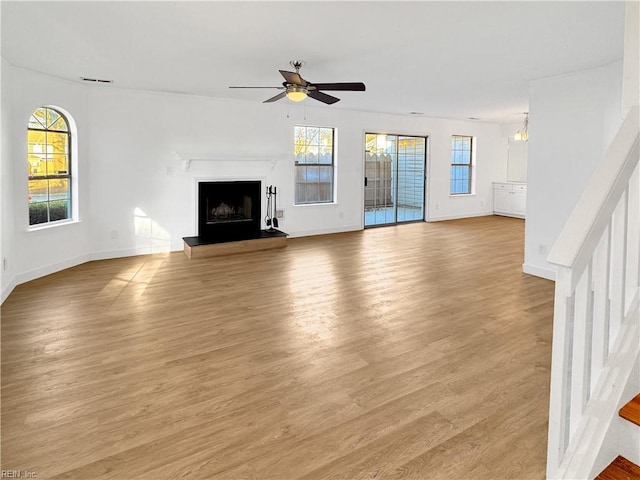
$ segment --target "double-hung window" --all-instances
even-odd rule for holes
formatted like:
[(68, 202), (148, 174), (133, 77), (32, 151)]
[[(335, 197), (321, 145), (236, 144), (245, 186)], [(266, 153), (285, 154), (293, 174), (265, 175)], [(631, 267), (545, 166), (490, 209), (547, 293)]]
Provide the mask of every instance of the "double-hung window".
[(474, 144), (473, 137), (467, 136), (453, 135), (451, 143), (451, 156), (450, 179), (450, 191), (451, 195), (472, 193), (473, 153)]
[(295, 204), (305, 204), (330, 203), (334, 201), (335, 155), (335, 132), (333, 128), (325, 127), (301, 126), (294, 126), (295, 144), (294, 148), (295, 158)]
[(28, 122), (27, 141), (29, 224), (34, 225), (50, 223), (65, 220), (72, 218), (71, 151), (71, 135), (69, 123), (62, 113), (54, 109), (46, 107), (40, 107), (33, 112)]

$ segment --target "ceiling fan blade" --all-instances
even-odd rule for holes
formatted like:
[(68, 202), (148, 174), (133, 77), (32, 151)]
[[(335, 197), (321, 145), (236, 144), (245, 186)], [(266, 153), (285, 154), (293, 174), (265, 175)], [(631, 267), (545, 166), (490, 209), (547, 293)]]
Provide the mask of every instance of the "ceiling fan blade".
[(236, 89), (284, 89), (284, 87), (280, 86), (275, 87), (255, 86), (230, 86), (227, 88)]
[(310, 85), (313, 86), (318, 90), (341, 91), (365, 91), (366, 88), (363, 82), (354, 82), (352, 83), (314, 83)]
[(329, 105), (338, 102), (340, 99), (329, 95), (318, 91), (316, 90), (309, 90), (308, 92), (308, 96)]
[(281, 92), (281, 93), (264, 101), (263, 103), (269, 103), (274, 102), (283, 98), (286, 96), (286, 92)]
[(292, 72), (280, 70), (279, 71), (281, 74), (285, 79), (287, 83), (296, 85), (301, 86), (307, 86), (308, 83), (297, 73), (296, 72)]

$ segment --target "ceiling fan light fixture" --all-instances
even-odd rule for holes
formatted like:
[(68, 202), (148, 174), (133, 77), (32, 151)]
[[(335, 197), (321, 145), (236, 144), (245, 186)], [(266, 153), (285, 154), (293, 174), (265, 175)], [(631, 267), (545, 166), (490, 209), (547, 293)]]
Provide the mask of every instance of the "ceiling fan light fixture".
[(353, 91), (362, 92), (366, 90), (364, 83), (360, 82), (343, 82), (321, 83), (314, 84), (306, 80), (300, 76), (299, 70), (305, 62), (301, 61), (294, 61), (290, 64), (295, 68), (295, 72), (280, 70), (279, 71), (285, 81), (279, 87), (267, 87), (259, 86), (253, 87), (231, 86), (228, 88), (274, 88), (282, 91), (274, 96), (263, 101), (263, 103), (273, 103), (286, 97), (291, 101), (296, 102), (300, 102), (304, 100), (308, 97), (327, 105), (331, 105), (341, 100), (324, 92), (325, 90), (332, 91)]
[(294, 102), (299, 102), (303, 100), (307, 97), (307, 92), (304, 88), (297, 86), (292, 86), (287, 89), (286, 95), (288, 99)]

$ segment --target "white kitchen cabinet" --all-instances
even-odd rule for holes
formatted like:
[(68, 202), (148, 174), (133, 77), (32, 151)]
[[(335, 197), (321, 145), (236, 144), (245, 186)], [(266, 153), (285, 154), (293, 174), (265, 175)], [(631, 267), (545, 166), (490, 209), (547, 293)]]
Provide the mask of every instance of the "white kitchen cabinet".
[(526, 210), (526, 184), (505, 182), (494, 182), (494, 203), (493, 210), (494, 214), (521, 218), (525, 218)]

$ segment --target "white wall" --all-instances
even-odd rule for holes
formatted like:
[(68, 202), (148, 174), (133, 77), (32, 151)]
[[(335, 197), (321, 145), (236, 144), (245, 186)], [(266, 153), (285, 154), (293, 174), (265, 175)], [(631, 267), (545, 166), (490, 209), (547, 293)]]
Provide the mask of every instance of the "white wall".
[(508, 141), (507, 179), (509, 182), (521, 182), (526, 183), (527, 179), (528, 147), (528, 142), (521, 140), (515, 140), (511, 137)]
[(624, 48), (623, 71), (623, 114), (631, 107), (635, 105), (640, 105), (640, 2), (636, 1), (627, 1), (625, 4), (625, 27)]
[[(91, 217), (88, 194), (90, 163), (88, 152), (89, 132), (87, 125), (87, 90), (75, 83), (7, 66), (3, 70), (3, 81), (6, 73), (10, 78), (11, 89), (3, 98), (3, 105), (7, 102), (9, 110), (7, 117), (9, 131), (6, 139), (3, 131), (3, 143), (7, 142), (8, 157), (3, 162), (3, 169), (7, 175), (12, 189), (7, 218), (2, 218), (2, 230), (8, 229), (13, 231), (14, 248), (4, 253), (11, 268), (12, 278), (7, 280), (9, 284), (14, 282), (18, 284), (87, 261), (90, 257), (89, 233)], [(28, 224), (28, 196), (26, 154), (27, 140), (26, 129), (30, 114), (40, 106), (58, 106), (69, 112), (76, 124), (78, 136), (78, 148), (76, 152), (79, 164), (75, 174), (80, 188), (77, 198), (80, 206), (79, 222), (31, 231)]]
[(622, 62), (617, 62), (610, 65), (571, 74), (537, 80), (530, 83), (530, 109), (527, 180), (528, 185), (527, 214), (525, 233), (525, 262), (523, 266), (525, 272), (553, 279), (556, 271), (546, 260), (548, 254), (580, 196), (597, 162), (601, 160), (622, 120), (621, 102)]
[(10, 92), (12, 91), (12, 78), (10, 65), (2, 59), (1, 70), (1, 99), (0, 104), (1, 108), (0, 129), (2, 141), (0, 145), (0, 265), (0, 302), (4, 300), (8, 294), (13, 289), (15, 282), (14, 249), (13, 207), (14, 203), (13, 178), (13, 169), (11, 159), (10, 143), (8, 139), (12, 138)]
[[(140, 253), (181, 248), (181, 236), (196, 235), (195, 179), (254, 178), (279, 187), (278, 206), (286, 211), (280, 227), (293, 236), (361, 229), (363, 225), (363, 140), (365, 131), (430, 135), (429, 215), (432, 220), (490, 213), (491, 207), (491, 183), (495, 164), (505, 156), (498, 125), (385, 115), (286, 104), (260, 104), (187, 96), (95, 88), (91, 94), (91, 153), (95, 165), (91, 178), (91, 203), (104, 222), (93, 230), (92, 243), (94, 250), (108, 256), (118, 252), (131, 253), (131, 248)], [(337, 203), (328, 205), (293, 206), (293, 183), (294, 167), (292, 159), (293, 127), (297, 123), (337, 128)], [(477, 195), (468, 197), (449, 197), (450, 136), (455, 133), (478, 136)], [(136, 229), (136, 207), (148, 216), (148, 222), (162, 238), (144, 238)], [(184, 158), (208, 158), (210, 161), (194, 161), (186, 173), (173, 152)]]
[[(258, 179), (278, 187), (278, 206), (286, 212), (279, 228), (294, 236), (363, 229), (364, 132), (401, 133), (429, 136), (429, 165), (427, 187), (427, 218), (439, 220), (492, 213), (492, 182), (506, 163), (506, 146), (498, 124), (347, 111), (328, 107), (315, 107), (309, 102), (299, 106), (284, 102), (268, 104), (129, 90), (70, 82), (5, 65), (13, 84), (2, 112), (14, 134), (2, 137), (9, 139), (10, 165), (3, 164), (3, 180), (13, 186), (13, 191), (3, 188), (3, 241), (10, 245), (13, 238), (15, 248), (7, 249), (8, 265), (13, 269), (2, 278), (7, 284), (20, 283), (87, 260), (182, 249), (182, 237), (196, 235), (196, 183), (198, 179)], [(57, 105), (70, 112), (77, 124), (79, 140), (80, 223), (28, 232), (26, 163), (26, 125), (30, 113), (41, 105)], [(293, 206), (293, 125), (334, 126), (337, 130), (337, 202), (329, 205)], [(476, 194), (468, 196), (449, 196), (450, 137), (455, 133), (477, 137)], [(193, 161), (186, 172), (180, 158), (206, 157), (208, 161)]]

